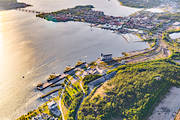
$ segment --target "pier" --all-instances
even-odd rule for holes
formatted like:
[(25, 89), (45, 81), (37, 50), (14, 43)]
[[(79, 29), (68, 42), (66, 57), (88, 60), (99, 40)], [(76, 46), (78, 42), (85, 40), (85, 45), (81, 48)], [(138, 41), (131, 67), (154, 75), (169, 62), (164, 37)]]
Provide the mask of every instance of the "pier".
[(36, 14), (43, 14), (44, 12), (33, 10), (31, 10), (23, 8), (17, 8), (16, 10), (23, 12), (31, 13)]
[(39, 84), (38, 86), (37, 84), (37, 89), (41, 91), (45, 89), (58, 82), (64, 79), (66, 76), (60, 75), (62, 76), (57, 77), (54, 79), (53, 79), (50, 81), (47, 80), (47, 82)]

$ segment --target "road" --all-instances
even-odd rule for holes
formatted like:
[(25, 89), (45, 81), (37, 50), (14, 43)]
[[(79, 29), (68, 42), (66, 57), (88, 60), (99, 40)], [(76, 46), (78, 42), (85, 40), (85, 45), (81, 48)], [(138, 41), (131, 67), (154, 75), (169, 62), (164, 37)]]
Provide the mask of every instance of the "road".
[(76, 110), (76, 115), (75, 120), (78, 120), (78, 112), (81, 105), (83, 101), (86, 96), (85, 97), (85, 92), (83, 86), (82, 85), (82, 81), (80, 81), (80, 86), (83, 92), (83, 97), (81, 101), (79, 106), (78, 107), (77, 112)]
[(62, 120), (66, 120), (64, 118), (64, 116), (61, 103), (61, 99), (64, 93), (64, 91), (65, 87), (62, 91), (59, 101), (59, 105), (62, 117)]
[(85, 93), (84, 89), (82, 85), (82, 81), (80, 81), (80, 86), (84, 94), (85, 94)]
[(160, 58), (164, 58), (169, 57), (170, 53), (171, 54), (169, 49), (168, 51), (168, 45), (160, 38), (163, 36), (159, 36), (158, 40), (157, 40), (156, 44), (153, 48), (147, 49), (143, 50), (145, 51), (134, 52), (137, 54), (132, 54), (129, 56), (122, 58), (116, 58), (114, 59), (118, 61), (125, 60), (126, 62), (127, 63), (133, 63), (142, 62), (150, 60), (157, 59), (157, 57)]

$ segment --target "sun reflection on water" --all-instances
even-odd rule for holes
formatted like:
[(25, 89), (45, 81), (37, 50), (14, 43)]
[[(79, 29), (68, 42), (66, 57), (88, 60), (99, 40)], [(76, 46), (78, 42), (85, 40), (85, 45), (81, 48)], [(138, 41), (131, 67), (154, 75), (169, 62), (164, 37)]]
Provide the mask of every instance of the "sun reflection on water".
[[(2, 20), (1, 20), (2, 19), (0, 14), (0, 53), (2, 53), (2, 47), (3, 45), (2, 44), (3, 44), (3, 40), (2, 40), (4, 38), (2, 37), (2, 23), (1, 24)], [(0, 54), (0, 55), (2, 55)]]
[[(0, 58), (3, 58), (3, 41), (2, 28), (2, 17), (0, 13)], [(0, 65), (3, 66), (1, 64), (3, 63), (0, 61)], [(1, 71), (3, 69), (0, 69), (0, 73)]]

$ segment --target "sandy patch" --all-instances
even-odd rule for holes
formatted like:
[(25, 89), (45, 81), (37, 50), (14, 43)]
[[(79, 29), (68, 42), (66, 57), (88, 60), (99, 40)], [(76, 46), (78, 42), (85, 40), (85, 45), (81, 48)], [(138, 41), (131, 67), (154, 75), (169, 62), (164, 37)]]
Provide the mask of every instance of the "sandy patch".
[(148, 120), (174, 120), (175, 117), (180, 107), (180, 88), (179, 88), (174, 87), (170, 89), (170, 91), (157, 107), (155, 109), (153, 112), (153, 113), (149, 118)]
[(180, 120), (180, 109), (179, 112), (176, 116), (175, 120)]

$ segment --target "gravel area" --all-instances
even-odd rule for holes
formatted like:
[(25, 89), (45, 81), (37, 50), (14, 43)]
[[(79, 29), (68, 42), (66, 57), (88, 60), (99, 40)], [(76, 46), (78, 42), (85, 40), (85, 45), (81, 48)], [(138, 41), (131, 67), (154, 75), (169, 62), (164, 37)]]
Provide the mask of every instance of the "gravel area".
[(149, 118), (148, 120), (174, 120), (175, 117), (177, 113), (180, 108), (180, 88), (178, 88), (174, 87), (170, 89), (170, 91), (157, 107), (155, 109), (153, 112), (153, 113)]

